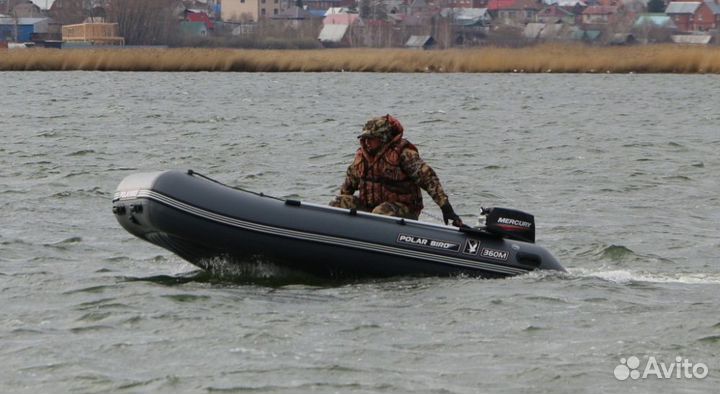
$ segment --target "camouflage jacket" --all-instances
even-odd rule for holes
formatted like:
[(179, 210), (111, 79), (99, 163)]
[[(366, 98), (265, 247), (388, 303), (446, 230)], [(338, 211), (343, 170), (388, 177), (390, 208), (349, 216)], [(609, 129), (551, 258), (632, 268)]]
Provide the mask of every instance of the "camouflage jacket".
[(373, 156), (360, 147), (356, 153), (353, 163), (348, 167), (345, 180), (339, 192), (344, 195), (352, 195), (356, 190), (360, 191), (359, 201), (367, 208), (371, 209), (384, 202), (399, 202), (408, 205), (411, 211), (418, 213), (422, 210), (423, 206), (420, 188), (424, 189), (440, 207), (444, 205), (449, 201), (434, 170), (421, 159), (417, 149), (414, 145), (398, 136)]

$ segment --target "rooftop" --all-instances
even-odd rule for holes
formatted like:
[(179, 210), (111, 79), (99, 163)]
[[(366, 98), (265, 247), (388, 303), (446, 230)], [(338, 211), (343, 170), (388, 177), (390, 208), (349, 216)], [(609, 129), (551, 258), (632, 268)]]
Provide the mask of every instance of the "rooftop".
[(665, 13), (668, 14), (694, 14), (696, 10), (700, 7), (701, 3), (699, 2), (670, 2), (667, 7)]

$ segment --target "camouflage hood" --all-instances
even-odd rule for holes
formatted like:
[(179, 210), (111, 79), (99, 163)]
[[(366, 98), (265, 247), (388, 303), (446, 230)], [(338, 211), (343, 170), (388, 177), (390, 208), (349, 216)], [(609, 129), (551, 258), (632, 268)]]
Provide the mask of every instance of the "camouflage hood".
[(388, 114), (384, 116), (374, 118), (366, 122), (361, 133), (357, 138), (380, 138), (384, 144), (388, 143), (389, 141), (401, 139), (404, 131), (404, 128), (398, 120)]

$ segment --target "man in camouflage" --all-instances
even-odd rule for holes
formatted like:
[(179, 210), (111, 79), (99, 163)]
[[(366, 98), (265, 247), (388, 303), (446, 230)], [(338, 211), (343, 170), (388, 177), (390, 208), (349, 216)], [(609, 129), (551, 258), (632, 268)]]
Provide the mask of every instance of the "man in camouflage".
[[(340, 190), (340, 194), (329, 204), (332, 206), (412, 219), (418, 219), (423, 206), (420, 188), (424, 189), (441, 208), (446, 225), (450, 220), (454, 226), (461, 227), (463, 223), (450, 204), (448, 199), (434, 170), (420, 158), (417, 148), (403, 137), (404, 130), (399, 121), (390, 115), (370, 119), (365, 125), (359, 137), (361, 146), (357, 151), (353, 163), (348, 167), (345, 180)], [(359, 190), (359, 196), (354, 195), (355, 190)]]

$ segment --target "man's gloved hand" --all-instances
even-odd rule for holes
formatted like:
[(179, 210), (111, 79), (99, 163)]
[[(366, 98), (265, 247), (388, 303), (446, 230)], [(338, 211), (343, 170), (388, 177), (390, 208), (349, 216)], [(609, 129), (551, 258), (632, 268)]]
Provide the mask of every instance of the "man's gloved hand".
[(445, 224), (447, 225), (449, 221), (452, 221), (452, 225), (458, 227), (462, 227), (463, 223), (459, 216), (455, 213), (450, 203), (449, 202), (444, 205), (441, 208), (443, 215), (443, 219)]

